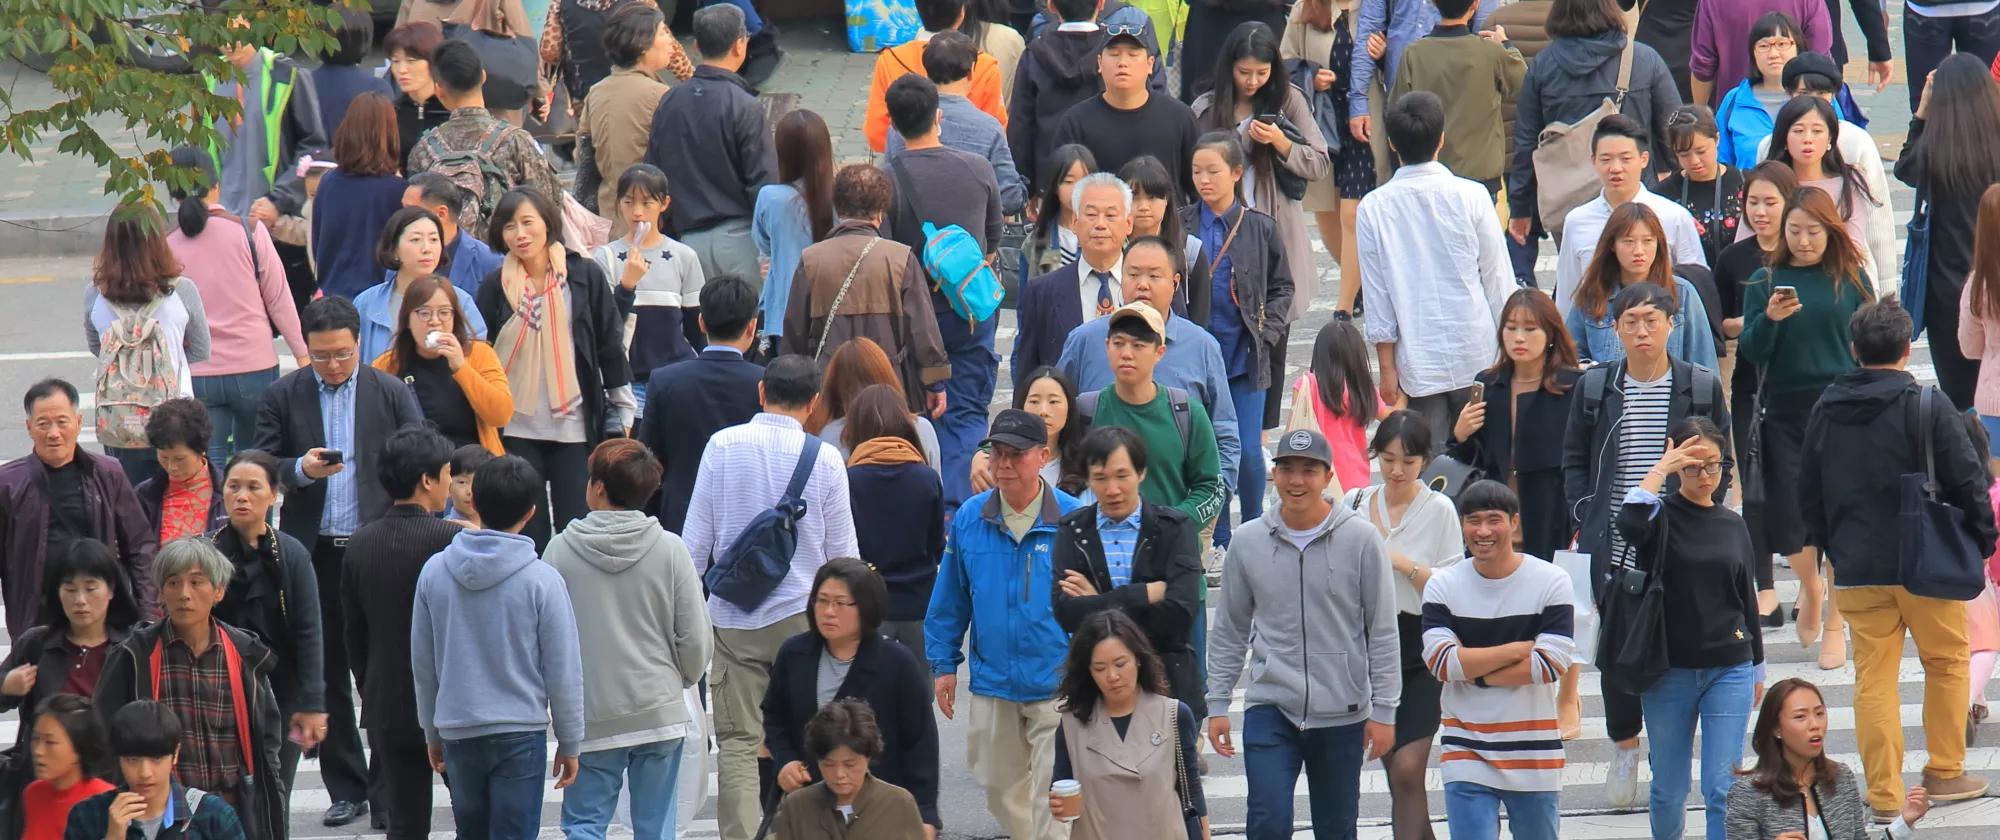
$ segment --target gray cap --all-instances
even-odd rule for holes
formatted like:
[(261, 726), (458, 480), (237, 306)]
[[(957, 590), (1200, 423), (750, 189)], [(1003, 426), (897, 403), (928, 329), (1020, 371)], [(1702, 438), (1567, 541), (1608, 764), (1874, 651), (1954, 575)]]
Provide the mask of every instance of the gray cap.
[(1273, 462), (1289, 458), (1303, 458), (1316, 461), (1331, 468), (1331, 447), (1327, 440), (1318, 432), (1304, 429), (1283, 433), (1273, 454)]

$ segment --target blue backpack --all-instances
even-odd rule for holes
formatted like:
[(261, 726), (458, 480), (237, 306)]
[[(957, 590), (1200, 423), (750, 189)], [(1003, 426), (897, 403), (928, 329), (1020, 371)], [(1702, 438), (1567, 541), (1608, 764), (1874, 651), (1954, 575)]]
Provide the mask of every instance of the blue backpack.
[[(1005, 296), (1005, 290), (997, 274), (988, 263), (976, 238), (959, 225), (953, 224), (941, 228), (925, 219), (922, 223), (925, 238), (920, 257), (924, 268), (933, 280), (933, 288), (943, 296), (955, 314), (974, 325), (994, 317)], [(897, 188), (908, 200), (912, 209), (921, 220), (928, 216), (917, 203), (917, 191), (900, 158), (892, 158), (891, 163)]]
[(756, 610), (788, 576), (797, 542), (797, 522), (806, 513), (805, 490), (823, 443), (816, 437), (807, 435), (785, 493), (773, 508), (758, 514), (716, 559), (703, 579), (711, 594), (746, 611)]

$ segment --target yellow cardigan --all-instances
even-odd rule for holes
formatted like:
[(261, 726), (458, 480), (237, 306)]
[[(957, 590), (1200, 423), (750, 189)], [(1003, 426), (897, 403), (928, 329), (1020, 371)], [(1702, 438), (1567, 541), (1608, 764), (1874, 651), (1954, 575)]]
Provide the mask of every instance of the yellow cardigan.
[[(497, 354), (487, 342), (474, 340), (466, 348), (466, 363), (452, 375), (463, 391), (476, 418), (480, 444), (495, 456), (505, 454), (501, 440), (501, 430), (514, 414), (514, 402), (506, 375)], [(373, 360), (372, 367), (394, 375), (399, 375), (393, 347)]]

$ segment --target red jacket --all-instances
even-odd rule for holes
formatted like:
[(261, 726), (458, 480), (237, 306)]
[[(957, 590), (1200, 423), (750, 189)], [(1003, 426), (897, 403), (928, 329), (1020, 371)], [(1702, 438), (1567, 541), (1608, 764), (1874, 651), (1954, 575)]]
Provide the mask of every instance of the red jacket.
[[(6, 626), (10, 637), (17, 637), (42, 621), (46, 539), (50, 516), (47, 492), (48, 469), (39, 458), (31, 455), (0, 465), (0, 553), (0, 595), (4, 595)], [(158, 539), (121, 467), (113, 458), (78, 448), (76, 456), (88, 472), (83, 485), (92, 521), (92, 536), (112, 548), (125, 572), (146, 620), (160, 617), (159, 601), (150, 570)]]

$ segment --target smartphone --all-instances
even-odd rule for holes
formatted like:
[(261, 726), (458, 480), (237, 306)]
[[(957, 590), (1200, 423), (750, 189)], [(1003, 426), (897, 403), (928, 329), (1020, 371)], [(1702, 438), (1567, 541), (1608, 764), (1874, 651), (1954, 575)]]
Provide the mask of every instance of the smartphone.
[(336, 465), (344, 462), (344, 453), (337, 450), (323, 450), (321, 454), (321, 458), (324, 463), (330, 465)]
[(1252, 119), (1259, 122), (1262, 122), (1276, 126), (1279, 122), (1282, 116), (1274, 114), (1262, 114), (1254, 115)]
[(1485, 387), (1484, 383), (1475, 382), (1471, 387), (1472, 391), (1470, 401), (1473, 402), (1484, 402), (1484, 397)]
[(1797, 289), (1793, 286), (1776, 286), (1774, 289), (1774, 296), (1783, 299), (1797, 299)]

